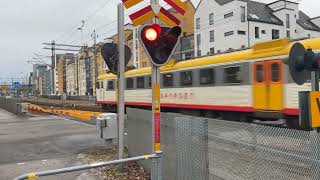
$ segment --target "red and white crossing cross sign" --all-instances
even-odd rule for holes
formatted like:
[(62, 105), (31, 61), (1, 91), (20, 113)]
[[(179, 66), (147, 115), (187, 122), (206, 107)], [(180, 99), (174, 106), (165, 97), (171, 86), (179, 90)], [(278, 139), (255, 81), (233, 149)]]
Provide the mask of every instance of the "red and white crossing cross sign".
[(126, 9), (127, 9), (143, 1), (144, 0), (122, 0), (123, 3)]
[[(173, 14), (164, 8), (162, 7), (157, 9), (158, 12), (154, 12), (154, 8), (149, 5), (130, 15), (129, 16), (134, 26), (140, 25), (151, 19), (156, 16), (164, 23), (169, 26), (176, 26), (180, 25), (180, 20), (176, 18)], [(185, 2), (183, 2), (180, 0), (163, 0), (178, 12), (183, 15), (185, 14), (187, 6)], [(144, 0), (122, 0), (122, 1), (124, 5), (127, 9), (143, 1)], [(157, 13), (157, 15), (154, 14)]]
[(136, 26), (140, 25), (153, 18), (154, 16), (155, 18), (155, 15), (153, 11), (151, 6), (150, 5), (130, 15), (129, 16), (134, 26)]
[[(150, 5), (141, 9), (134, 13), (129, 15), (129, 17), (131, 20), (134, 26), (137, 26), (144, 23), (149, 20), (156, 16), (155, 15), (153, 11), (151, 6)], [(124, 5), (127, 9), (132, 7), (133, 6), (143, 1), (144, 0), (122, 0), (122, 1)]]
[(163, 0), (167, 3), (181, 14), (184, 15), (185, 13), (185, 9), (186, 11), (187, 5), (185, 3), (180, 0)]

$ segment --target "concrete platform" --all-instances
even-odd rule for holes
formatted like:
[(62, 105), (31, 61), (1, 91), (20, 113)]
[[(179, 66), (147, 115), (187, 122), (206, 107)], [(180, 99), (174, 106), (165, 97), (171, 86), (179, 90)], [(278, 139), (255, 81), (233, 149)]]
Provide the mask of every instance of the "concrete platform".
[[(104, 147), (104, 142), (97, 138), (97, 134), (96, 127), (91, 125), (79, 122), (53, 116), (25, 117), (18, 117), (4, 110), (0, 109), (0, 180), (10, 180), (19, 175), (31, 172), (47, 170), (72, 166), (81, 164), (80, 163), (77, 158), (77, 154), (89, 149), (92, 149)], [(76, 179), (85, 172), (78, 172), (55, 176), (40, 179), (63, 179), (69, 180)]]

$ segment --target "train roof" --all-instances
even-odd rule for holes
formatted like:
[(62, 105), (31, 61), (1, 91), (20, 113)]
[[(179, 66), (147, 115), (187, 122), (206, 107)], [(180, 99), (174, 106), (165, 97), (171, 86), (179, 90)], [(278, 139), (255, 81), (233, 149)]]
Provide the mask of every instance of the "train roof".
[[(190, 60), (182, 61), (176, 63), (172, 59), (167, 65), (160, 67), (160, 72), (167, 71), (172, 71), (182, 69), (186, 69), (194, 67), (208, 66), (213, 64), (217, 64), (230, 63), (245, 60), (255, 60), (261, 58), (266, 58), (275, 56), (279, 56), (288, 55), (292, 46), (295, 42), (299, 42), (303, 44), (305, 48), (311, 48), (315, 50), (320, 50), (320, 38), (316, 38), (312, 39), (309, 39), (298, 41), (291, 42), (287, 39), (282, 39), (270, 41), (266, 42), (258, 43), (250, 49), (234, 52), (229, 53), (210, 56), (203, 57)], [(143, 75), (147, 74), (151, 74), (151, 67), (145, 67), (147, 68), (142, 68), (126, 71), (125, 76)], [(116, 78), (116, 75), (110, 74), (106, 74), (98, 77), (98, 80), (111, 79)]]

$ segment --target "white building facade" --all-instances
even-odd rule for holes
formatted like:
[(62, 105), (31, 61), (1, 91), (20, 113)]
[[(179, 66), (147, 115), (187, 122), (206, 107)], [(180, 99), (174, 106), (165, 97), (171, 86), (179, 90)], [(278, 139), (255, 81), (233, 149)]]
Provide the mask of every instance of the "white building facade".
[(320, 37), (320, 17), (315, 18), (311, 18), (299, 10), (298, 3), (282, 0), (267, 4), (249, 0), (201, 0), (195, 12), (194, 28), (195, 56), (197, 57), (216, 54), (236, 50), (243, 49), (251, 47), (258, 42), (269, 41), (275, 39), (283, 38), (287, 37), (291, 39), (308, 38)]

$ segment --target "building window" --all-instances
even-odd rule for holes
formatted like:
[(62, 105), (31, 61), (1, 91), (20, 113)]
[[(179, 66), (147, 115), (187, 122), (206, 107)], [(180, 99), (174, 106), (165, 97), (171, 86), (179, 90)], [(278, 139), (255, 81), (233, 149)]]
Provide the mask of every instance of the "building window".
[(214, 14), (212, 13), (210, 14), (209, 15), (209, 25), (213, 25), (214, 23)]
[(306, 36), (310, 39), (311, 38), (311, 34), (309, 34)]
[(107, 84), (107, 90), (114, 90), (114, 81), (113, 80), (109, 80)]
[(272, 29), (272, 39), (279, 39), (280, 38), (279, 31), (280, 30)]
[(173, 74), (171, 73), (166, 73), (168, 74), (165, 74), (161, 77), (163, 77), (163, 86), (166, 87), (172, 87), (173, 85)]
[(147, 63), (146, 62), (142, 62), (142, 67), (146, 67), (147, 65)]
[(230, 32), (226, 32), (225, 31), (224, 36), (229, 36), (234, 34), (234, 32), (232, 31), (228, 31)]
[(183, 86), (192, 86), (192, 71), (187, 71), (183, 72), (180, 72), (180, 85)]
[(200, 18), (197, 18), (196, 21), (196, 29), (200, 29)]
[(214, 42), (214, 30), (213, 30), (211, 31), (210, 32), (210, 42)]
[(239, 29), (238, 34), (241, 35), (246, 35), (246, 31), (240, 31)]
[(246, 12), (245, 11), (245, 7), (243, 6), (241, 6), (241, 22), (245, 22), (246, 20), (245, 21), (245, 16)]
[(201, 34), (199, 34), (196, 36), (197, 46), (199, 47), (201, 43)]
[(288, 14), (286, 14), (286, 28), (290, 28), (290, 15)]
[(134, 83), (134, 82), (133, 78), (127, 78), (126, 81), (126, 89), (133, 89)]
[(205, 85), (214, 84), (214, 69), (204, 69), (200, 70), (200, 85)]
[(259, 38), (259, 27), (255, 27), (255, 38)]
[(215, 52), (215, 50), (213, 46), (211, 49), (210, 47), (210, 53), (212, 56)]
[(143, 77), (138, 77), (137, 80), (137, 88), (141, 89), (145, 88), (145, 78)]
[(237, 84), (241, 83), (242, 80), (241, 79), (240, 66), (235, 66), (231, 67), (228, 67), (224, 69), (224, 80), (225, 84)]
[(224, 15), (224, 18), (228, 18), (233, 16), (233, 12), (229, 13), (228, 13)]
[(200, 57), (201, 55), (201, 50), (198, 50), (197, 52), (197, 56)]
[(290, 38), (290, 31), (287, 31), (286, 34), (287, 34), (287, 38)]

